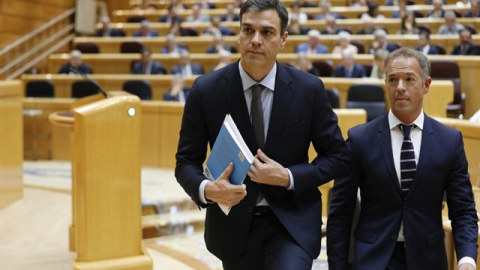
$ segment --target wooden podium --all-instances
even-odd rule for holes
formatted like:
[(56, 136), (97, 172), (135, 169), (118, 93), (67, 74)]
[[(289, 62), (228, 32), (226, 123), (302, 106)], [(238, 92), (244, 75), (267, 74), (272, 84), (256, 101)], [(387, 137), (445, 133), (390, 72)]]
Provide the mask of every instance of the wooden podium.
[(141, 107), (139, 98), (132, 95), (120, 95), (104, 99), (99, 95), (77, 100), (72, 106), (72, 111), (53, 113), (49, 118), (53, 124), (70, 127), (73, 134), (72, 147), (72, 204), (73, 210), (72, 225), (70, 229), (70, 249), (77, 252), (77, 257), (74, 263), (74, 269), (122, 269), (143, 270), (152, 269), (152, 261), (142, 246), (141, 209), (140, 152)]

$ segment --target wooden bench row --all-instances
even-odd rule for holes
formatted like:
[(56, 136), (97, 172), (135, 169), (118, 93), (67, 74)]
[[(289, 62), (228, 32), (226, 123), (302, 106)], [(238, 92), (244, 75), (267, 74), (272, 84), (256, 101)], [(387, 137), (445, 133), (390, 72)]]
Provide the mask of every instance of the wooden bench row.
[[(160, 16), (168, 14), (168, 9), (162, 9), (160, 10), (117, 10), (113, 12), (112, 22), (127, 22), (128, 18), (132, 16), (142, 15), (151, 21), (158, 21)], [(359, 18), (362, 14), (367, 12), (368, 8), (364, 6), (360, 7), (335, 6), (330, 8), (331, 13), (336, 13), (346, 18)], [(429, 10), (434, 10), (432, 5), (415, 5), (407, 7), (408, 9), (421, 13), (425, 18)], [(379, 6), (379, 13), (387, 18), (391, 18), (393, 11), (398, 10), (398, 6)], [(226, 13), (226, 9), (222, 8), (217, 8), (215, 9), (211, 9), (203, 10), (203, 14), (211, 16), (220, 16)], [(314, 17), (320, 13), (321, 8), (317, 7), (310, 7), (308, 8), (301, 8), (300, 10)], [(469, 9), (465, 7), (461, 7), (454, 5), (444, 5), (443, 10), (454, 10), (462, 14)], [(191, 9), (179, 10), (178, 13), (184, 20), (193, 13)], [(239, 11), (237, 8), (237, 14)]]
[[(120, 53), (121, 44), (125, 42), (137, 41), (150, 48), (154, 52), (160, 52), (162, 48), (166, 46), (166, 36), (161, 37), (118, 37), (114, 38), (92, 37), (78, 37), (73, 40), (74, 45), (79, 43), (90, 42), (97, 44), (101, 53)], [(205, 53), (208, 47), (214, 44), (214, 38), (210, 36), (201, 36), (197, 37), (177, 37), (177, 43), (187, 46), (191, 53)], [(454, 46), (459, 45), (459, 36), (431, 35), (431, 44), (435, 44), (443, 46), (448, 54), (453, 50)], [(418, 35), (387, 35), (388, 42), (401, 44), (401, 46), (413, 48), (418, 45)], [(280, 53), (293, 53), (298, 44), (307, 42), (309, 36), (303, 35), (292, 35), (287, 38), (286, 44)], [(374, 35), (352, 35), (350, 40), (356, 41), (362, 44), (366, 54), (374, 41)], [(322, 35), (319, 42), (324, 45), (331, 52), (338, 42), (338, 35)], [(238, 40), (236, 36), (228, 36), (224, 38), (224, 44), (229, 44), (234, 46), (238, 46)], [(480, 44), (480, 35), (472, 35), (472, 42)]]
[[(467, 95), (466, 110), (466, 117), (470, 117), (475, 112), (479, 109), (480, 99), (480, 91), (477, 91), (480, 81), (480, 57), (476, 56), (466, 56), (435, 55), (428, 57), (432, 61), (456, 61), (460, 68), (461, 90)], [(131, 62), (139, 59), (139, 55), (135, 54), (84, 54), (83, 57), (85, 62), (91, 66), (95, 74), (125, 74), (129, 74)], [(218, 55), (214, 54), (191, 54), (192, 62), (201, 64), (206, 72), (210, 71), (218, 64)], [(68, 54), (55, 54), (50, 56), (48, 62), (49, 70), (54, 73), (57, 72), (62, 64), (68, 61)], [(178, 57), (161, 54), (153, 54), (153, 59), (163, 63), (169, 69), (173, 66), (178, 64)], [(334, 54), (325, 54), (323, 55), (314, 55), (310, 56), (311, 62), (320, 61), (330, 61), (335, 65), (339, 64), (342, 56)], [(278, 61), (286, 63), (294, 62), (297, 56), (294, 54), (278, 54)], [(364, 54), (356, 56), (356, 61), (361, 64), (372, 64), (373, 60), (373, 56)], [(234, 55), (232, 59), (238, 59), (239, 55)], [(123, 79), (124, 75), (120, 75)]]
[[(374, 20), (374, 25), (385, 29), (390, 34), (396, 34), (401, 27), (401, 19), (382, 19)], [(343, 19), (335, 21), (338, 27), (350, 30), (354, 34), (363, 27), (363, 21), (360, 19)], [(421, 18), (416, 20), (417, 24), (429, 28), (432, 34), (436, 34), (441, 26), (445, 24), (444, 19)], [(140, 28), (140, 23), (131, 23), (124, 22), (120, 23), (113, 23), (112, 26), (123, 30), (127, 36), (132, 36), (134, 32)], [(195, 23), (189, 22), (183, 22), (181, 27), (188, 28), (197, 30), (198, 34), (202, 35), (207, 28), (211, 26), (210, 22)], [(170, 23), (150, 22), (149, 27), (157, 32), (160, 36), (164, 36), (168, 34), (170, 27)], [(309, 20), (301, 25), (310, 29), (316, 29), (320, 31), (326, 26), (325, 20)], [(480, 29), (480, 18), (459, 18), (457, 22), (474, 27), (476, 29)], [(240, 27), (240, 22), (222, 22), (220, 25), (228, 28), (238, 35)], [(100, 23), (97, 28), (101, 27)]]

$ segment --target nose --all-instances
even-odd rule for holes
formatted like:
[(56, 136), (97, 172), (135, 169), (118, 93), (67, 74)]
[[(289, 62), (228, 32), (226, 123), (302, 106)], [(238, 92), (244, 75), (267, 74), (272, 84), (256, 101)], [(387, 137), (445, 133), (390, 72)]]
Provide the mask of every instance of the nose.
[(405, 81), (403, 79), (399, 79), (398, 82), (397, 89), (400, 90), (405, 90)]
[(261, 43), (261, 36), (260, 32), (256, 31), (253, 36), (251, 41), (253, 41), (251, 42), (255, 45), (257, 45)]

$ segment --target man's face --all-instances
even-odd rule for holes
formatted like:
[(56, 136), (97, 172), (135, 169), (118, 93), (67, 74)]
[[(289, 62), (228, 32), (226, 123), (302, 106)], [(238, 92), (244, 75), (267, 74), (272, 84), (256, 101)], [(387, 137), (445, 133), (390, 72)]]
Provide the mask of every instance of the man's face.
[(427, 38), (423, 35), (421, 35), (420, 34), (418, 43), (420, 47), (422, 47), (426, 46), (428, 42)]
[(429, 76), (423, 83), (422, 78), (422, 72), (419, 62), (414, 58), (399, 57), (389, 61), (386, 71), (386, 78), (385, 80), (392, 112), (398, 119), (408, 124), (418, 117), (421, 112), (423, 101), (423, 95), (427, 93), (432, 79)]
[(448, 28), (453, 29), (453, 27), (454, 27), (456, 23), (456, 19), (455, 16), (449, 16), (445, 17), (445, 22)]
[(150, 52), (146, 51), (142, 53), (141, 61), (144, 63), (148, 63), (151, 59), (151, 57)]
[(471, 41), (471, 34), (467, 31), (461, 31), (460, 34), (460, 42), (462, 45), (466, 45), (470, 43)]
[(241, 19), (241, 28), (238, 37), (238, 42), (240, 50), (242, 67), (252, 76), (249, 72), (251, 72), (255, 69), (264, 69), (269, 70), (275, 64), (277, 53), (284, 47), (288, 34), (287, 32), (280, 34), (280, 19), (276, 10), (270, 9), (271, 10), (257, 11), (248, 11), (244, 13)]
[(82, 62), (82, 61), (81, 57), (77, 56), (71, 56), (70, 61), (71, 65), (78, 68)]
[(342, 63), (346, 69), (348, 69), (354, 64), (354, 60), (353, 56), (346, 54), (348, 55), (343, 55), (342, 58)]

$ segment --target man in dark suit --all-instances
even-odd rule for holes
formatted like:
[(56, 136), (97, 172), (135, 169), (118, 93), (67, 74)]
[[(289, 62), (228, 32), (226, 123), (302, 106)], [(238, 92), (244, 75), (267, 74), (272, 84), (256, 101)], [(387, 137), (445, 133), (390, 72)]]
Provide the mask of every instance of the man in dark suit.
[(445, 193), (448, 206), (449, 218), (452, 222), (454, 242), (460, 269), (474, 269), (477, 252), (478, 222), (461, 132), (440, 123), (424, 114), (422, 107), (423, 95), (427, 93), (432, 80), (430, 76), (430, 64), (425, 54), (406, 48), (402, 48), (391, 53), (385, 61), (386, 71), (385, 83), (391, 106), (389, 113), (366, 124), (349, 129), (347, 144), (351, 158), (351, 163), (348, 176), (337, 178), (333, 188), (327, 227), (327, 252), (330, 269), (347, 269), (350, 235), (358, 187), (360, 191), (360, 213), (354, 233), (353, 268), (357, 270), (386, 269), (426, 269), (447, 270), (447, 257), (445, 248), (442, 215), (442, 204)]
[[(275, 61), (277, 54), (285, 45), (287, 37), (288, 11), (279, 0), (249, 0), (243, 4), (240, 11), (241, 25), (238, 41), (241, 54), (240, 60), (223, 68), (196, 79), (185, 106), (180, 135), (175, 173), (178, 181), (188, 194), (199, 206), (207, 208), (205, 227), (205, 239), (208, 250), (221, 259), (225, 270), (242, 269), (311, 270), (313, 259), (319, 255), (321, 240), (321, 196), (318, 187), (346, 170), (348, 162), (345, 145), (337, 123), (337, 118), (330, 107), (323, 84), (319, 78)], [(207, 152), (207, 145), (213, 146), (226, 114), (231, 115), (251, 152), (255, 155), (255, 159), (242, 185), (231, 185), (228, 179), (234, 167), (230, 164), (216, 181), (208, 181), (202, 173), (202, 168)], [(309, 164), (308, 150), (311, 142), (318, 153), (317, 157)], [(216, 203), (231, 207), (229, 214), (225, 215)]]
[(116, 37), (125, 36), (125, 32), (123, 30), (115, 28), (112, 28), (110, 24), (110, 18), (106, 16), (102, 18), (101, 22), (102, 28), (98, 29), (96, 35), (96, 36), (101, 37)]
[(451, 53), (451, 55), (480, 55), (480, 46), (472, 43), (472, 40), (471, 33), (468, 29), (464, 29), (459, 32), (460, 44), (455, 46)]
[(385, 30), (383, 29), (376, 29), (374, 32), (374, 41), (371, 46), (369, 50), (369, 54), (374, 54), (377, 49), (383, 49), (388, 51), (391, 52), (399, 48), (400, 47), (396, 44), (390, 43), (387, 41), (387, 34)]
[(228, 51), (231, 53), (236, 53), (238, 52), (236, 47), (232, 45), (228, 44), (225, 44), (224, 40), (224, 36), (219, 33), (216, 33), (214, 36), (214, 45), (208, 46), (206, 52), (207, 53), (218, 53), (223, 50)]
[(148, 20), (143, 20), (140, 24), (140, 28), (136, 31), (133, 34), (134, 37), (158, 37), (158, 33), (153, 29), (150, 29)]
[(150, 48), (146, 47), (143, 47), (140, 52), (141, 53), (141, 57), (140, 61), (136, 62), (133, 66), (132, 70), (132, 74), (166, 74), (166, 70), (164, 66), (160, 63), (151, 59), (151, 52)]
[(436, 46), (432, 46), (430, 43), (430, 35), (427, 31), (423, 31), (419, 33), (418, 47), (415, 47), (415, 50), (421, 52), (426, 55), (436, 55), (441, 54), (439, 50)]
[(191, 64), (190, 55), (188, 51), (181, 51), (180, 54), (179, 61), (179, 65), (174, 66), (171, 70), (171, 73), (175, 75), (185, 76), (198, 75), (204, 74), (204, 70), (202, 66), (198, 64), (192, 63)]
[(70, 61), (67, 63), (63, 64), (58, 72), (60, 74), (78, 74), (76, 73), (85, 74), (91, 74), (92, 72), (91, 68), (87, 64), (83, 63), (82, 57), (82, 53), (78, 50), (72, 50), (70, 54)]
[(366, 77), (366, 73), (365, 69), (362, 65), (356, 64), (354, 59), (355, 55), (354, 52), (350, 51), (349, 49), (345, 49), (342, 53), (342, 64), (338, 65), (332, 75), (332, 77), (358, 78), (361, 78)]

